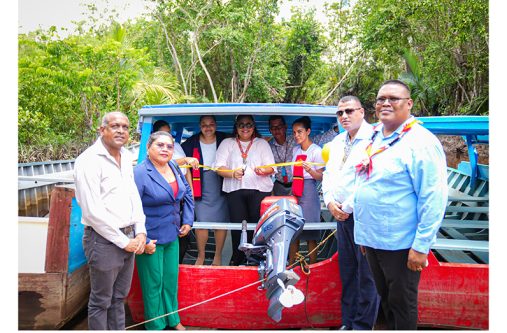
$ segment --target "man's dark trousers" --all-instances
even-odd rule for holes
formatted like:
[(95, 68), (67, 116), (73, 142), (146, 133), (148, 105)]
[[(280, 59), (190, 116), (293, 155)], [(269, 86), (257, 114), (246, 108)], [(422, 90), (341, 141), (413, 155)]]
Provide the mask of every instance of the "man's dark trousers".
[[(88, 330), (125, 330), (125, 315), (124, 300), (128, 295), (131, 284), (134, 266), (134, 253), (127, 252), (110, 242), (92, 229), (85, 227), (83, 239), (83, 246), (89, 268), (91, 289), (88, 305)], [(127, 237), (132, 238), (135, 236), (132, 231)]]
[(378, 292), (381, 297), (381, 302), (382, 308), (389, 330), (417, 330), (418, 308), (418, 286), (420, 278), (420, 272), (415, 272), (408, 269), (407, 265), (409, 249), (397, 250), (392, 251), (376, 249), (365, 247), (366, 251), (366, 256), (374, 278)]
[(375, 323), (379, 306), (380, 298), (377, 293), (374, 280), (367, 262), (366, 258), (361, 252), (359, 246), (354, 243), (354, 223), (353, 216), (351, 213), (349, 218), (343, 222), (337, 221), (337, 227), (339, 266), (342, 288), (341, 308), (342, 312), (342, 325), (345, 325), (355, 330), (371, 330)]

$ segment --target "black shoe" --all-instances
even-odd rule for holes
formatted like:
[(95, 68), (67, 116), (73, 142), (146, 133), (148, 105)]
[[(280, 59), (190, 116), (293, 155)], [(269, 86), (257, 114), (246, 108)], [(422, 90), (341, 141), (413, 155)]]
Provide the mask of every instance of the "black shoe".
[(342, 325), (342, 326), (337, 329), (339, 330), (352, 330), (352, 328), (345, 325)]

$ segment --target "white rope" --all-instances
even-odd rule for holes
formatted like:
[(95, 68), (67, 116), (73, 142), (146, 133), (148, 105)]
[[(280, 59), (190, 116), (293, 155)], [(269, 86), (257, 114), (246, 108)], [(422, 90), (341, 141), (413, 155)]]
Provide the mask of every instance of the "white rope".
[(222, 297), (232, 294), (241, 290), (257, 284), (262, 282), (266, 280), (266, 278), (264, 278), (264, 279), (256, 281), (247, 285), (214, 297), (200, 302), (174, 311), (142, 322), (126, 327), (126, 330), (130, 329), (143, 324), (162, 318), (173, 314), (179, 312), (184, 311), (189, 309), (215, 300)]
[[(247, 285), (214, 297), (186, 307), (148, 320), (126, 327), (126, 330), (130, 329), (149, 322), (165, 317), (178, 312), (184, 311), (189, 309), (212, 301), (225, 296), (232, 294), (241, 290), (265, 281), (266, 279), (266, 278), (256, 281)], [(295, 262), (286, 269), (291, 269), (299, 263), (297, 262), (301, 263), (303, 259), (308, 257), (312, 253), (320, 248), (330, 237), (337, 231), (335, 230), (317, 245), (315, 249)], [(301, 267), (301, 268), (304, 273), (303, 267)], [(306, 305), (306, 299), (305, 302)]]

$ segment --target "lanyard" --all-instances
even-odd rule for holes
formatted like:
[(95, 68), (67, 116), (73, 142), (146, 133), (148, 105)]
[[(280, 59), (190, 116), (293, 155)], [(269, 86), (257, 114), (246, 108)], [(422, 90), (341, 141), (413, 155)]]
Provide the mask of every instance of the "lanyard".
[(375, 130), (370, 140), (370, 142), (366, 149), (367, 157), (360, 163), (356, 166), (356, 170), (357, 174), (361, 174), (366, 173), (366, 178), (370, 178), (369, 177), (372, 171), (372, 159), (374, 156), (383, 152), (392, 146), (399, 141), (400, 141), (403, 136), (412, 129), (413, 125), (417, 123), (421, 123), (419, 120), (415, 119), (414, 120), (406, 124), (396, 138), (387, 144), (379, 148), (374, 152), (372, 154), (372, 149), (373, 143), (379, 131)]
[[(287, 154), (289, 150), (288, 144), (288, 140), (286, 139), (283, 145), (280, 145), (280, 147), (284, 147), (285, 149), (284, 159), (282, 160), (280, 157), (279, 150), (278, 152), (278, 148), (275, 143), (272, 145), (276, 148), (274, 149), (279, 160), (283, 163), (283, 162), (287, 162)], [(281, 172), (283, 183), (288, 183), (288, 177), (286, 167), (282, 167), (281, 170)], [(274, 137), (273, 140), (275, 140)]]
[(246, 151), (243, 151), (243, 148), (241, 144), (239, 139), (237, 138), (236, 137), (236, 141), (241, 152), (241, 155), (243, 159), (243, 164), (246, 164), (246, 160), (248, 155), (248, 151), (249, 151), (253, 143), (254, 139), (253, 137), (247, 147)]

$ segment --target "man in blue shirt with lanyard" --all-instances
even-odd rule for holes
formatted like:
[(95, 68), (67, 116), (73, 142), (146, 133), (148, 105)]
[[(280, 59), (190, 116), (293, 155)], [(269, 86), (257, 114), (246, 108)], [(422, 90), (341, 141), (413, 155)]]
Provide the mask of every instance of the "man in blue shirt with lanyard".
[(341, 307), (342, 325), (338, 330), (372, 330), (375, 323), (380, 299), (378, 296), (373, 278), (365, 256), (361, 252), (359, 246), (354, 243), (354, 227), (353, 208), (354, 188), (356, 165), (361, 162), (364, 156), (366, 146), (373, 133), (372, 126), (364, 120), (364, 110), (359, 99), (355, 96), (344, 96), (339, 100), (337, 115), (338, 120), (345, 130), (329, 143), (329, 156), (323, 176), (322, 189), (325, 204), (329, 211), (337, 221), (338, 253), (339, 257), (338, 261), (342, 286)]
[(375, 127), (366, 150), (366, 157), (357, 165), (356, 188), (354, 203), (355, 242), (363, 247), (380, 296), (383, 312), (390, 330), (412, 330), (417, 328), (418, 308), (418, 288), (421, 272), (427, 265), (427, 256), (434, 241), (444, 215), (447, 202), (447, 183), (446, 158), (441, 144), (435, 136), (419, 124), (410, 113), (413, 106), (409, 87), (403, 82), (396, 80), (389, 80), (382, 85), (377, 95), (375, 106), (377, 116), (381, 123)]

